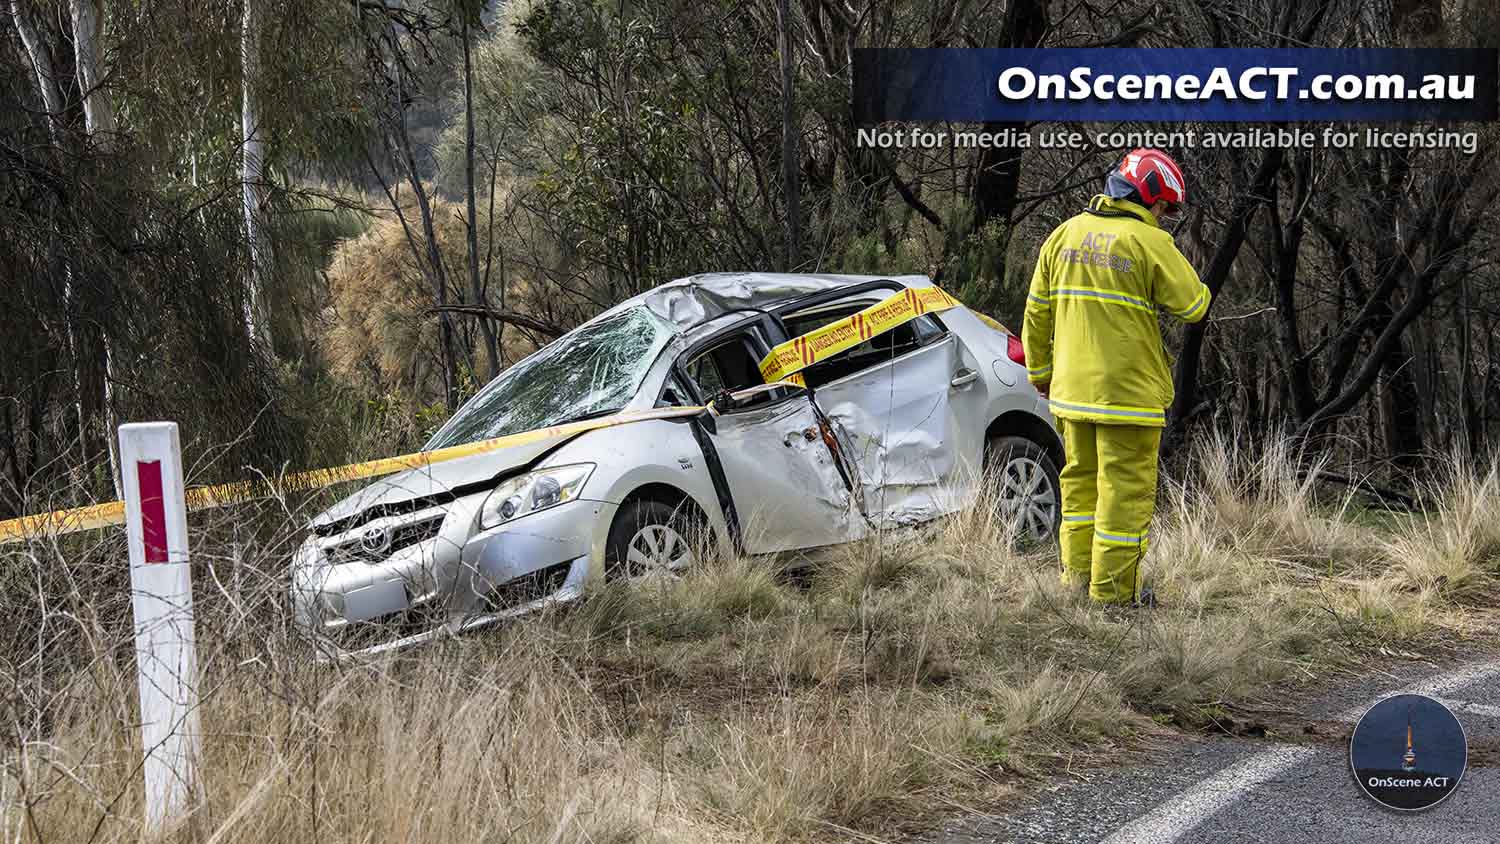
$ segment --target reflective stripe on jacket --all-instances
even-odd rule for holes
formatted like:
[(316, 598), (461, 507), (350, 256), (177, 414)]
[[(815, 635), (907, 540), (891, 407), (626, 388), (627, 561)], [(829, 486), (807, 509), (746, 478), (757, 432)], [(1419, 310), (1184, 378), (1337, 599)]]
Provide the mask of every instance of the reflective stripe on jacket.
[(1060, 225), (1042, 245), (1027, 297), (1022, 337), (1031, 382), (1050, 384), (1051, 409), (1055, 416), (1101, 423), (1165, 426), (1165, 410), (1173, 401), (1173, 382), (1156, 317), (1157, 307), (1188, 323), (1201, 320), (1209, 308), (1211, 293), (1150, 212), (1136, 203), (1100, 195), (1092, 199), (1089, 208)]

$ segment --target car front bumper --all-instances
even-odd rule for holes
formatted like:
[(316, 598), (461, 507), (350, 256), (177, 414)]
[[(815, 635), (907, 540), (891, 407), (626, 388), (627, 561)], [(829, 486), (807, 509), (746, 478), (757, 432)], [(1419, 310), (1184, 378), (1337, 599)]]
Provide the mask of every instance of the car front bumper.
[[(487, 530), (477, 531), (477, 513), (482, 494), (405, 516), (375, 519), (336, 536), (311, 538), (300, 547), (292, 563), (291, 597), (297, 622), (314, 632), (329, 633), (358, 623), (395, 619), (419, 609), (428, 611), (435, 621), (457, 625), (543, 597), (512, 587), (524, 581), (530, 590), (545, 584), (560, 597), (573, 597), (602, 557), (608, 528), (619, 505), (580, 498)], [(438, 515), (444, 520), (438, 534), (376, 560), (352, 559), (342, 553), (372, 528), (397, 529)]]

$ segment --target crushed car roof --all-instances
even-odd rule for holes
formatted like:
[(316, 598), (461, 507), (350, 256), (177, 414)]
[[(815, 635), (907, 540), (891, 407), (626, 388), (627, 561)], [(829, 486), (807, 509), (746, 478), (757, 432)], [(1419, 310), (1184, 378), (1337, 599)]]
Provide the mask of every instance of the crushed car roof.
[(617, 309), (643, 304), (654, 313), (672, 323), (680, 330), (687, 330), (724, 314), (736, 311), (766, 309), (809, 295), (869, 281), (890, 280), (909, 286), (929, 283), (925, 276), (896, 276), (767, 273), (763, 272), (720, 272), (695, 275), (669, 282), (621, 303)]

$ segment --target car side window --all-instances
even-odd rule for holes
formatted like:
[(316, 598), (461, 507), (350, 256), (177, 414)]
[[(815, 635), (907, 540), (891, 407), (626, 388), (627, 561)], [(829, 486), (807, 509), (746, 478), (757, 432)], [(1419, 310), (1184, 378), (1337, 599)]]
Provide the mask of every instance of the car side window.
[[(857, 345), (812, 365), (803, 372), (809, 387), (815, 388), (879, 364), (933, 342), (946, 334), (946, 329), (934, 315), (924, 314)], [(784, 321), (790, 336), (797, 337), (849, 316), (874, 303), (869, 301), (862, 301), (785, 316)]]
[(697, 387), (700, 395), (711, 396), (725, 389), (724, 381), (711, 350), (699, 356), (688, 365), (687, 375)]
[[(722, 391), (736, 391), (764, 383), (759, 368), (760, 355), (748, 335), (741, 333), (692, 356), (682, 368), (705, 402)], [(739, 405), (745, 408), (772, 400), (774, 394), (766, 393)]]
[(692, 394), (677, 374), (673, 373), (668, 378), (654, 407), (680, 407), (694, 404)]

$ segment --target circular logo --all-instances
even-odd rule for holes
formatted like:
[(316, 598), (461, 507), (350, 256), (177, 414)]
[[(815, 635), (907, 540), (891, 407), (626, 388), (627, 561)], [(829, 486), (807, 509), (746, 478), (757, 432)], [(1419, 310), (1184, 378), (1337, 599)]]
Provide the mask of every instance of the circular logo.
[(382, 527), (373, 527), (366, 530), (361, 536), (360, 545), (365, 552), (372, 554), (382, 554), (390, 548), (391, 538), (389, 531)]
[(1385, 698), (1370, 708), (1355, 727), (1350, 740), (1350, 763), (1359, 786), (1371, 799), (1389, 808), (1404, 811), (1416, 811), (1430, 808), (1445, 799), (1456, 789), (1466, 770), (1468, 752), (1466, 735), (1460, 722), (1444, 704), (1424, 695), (1406, 694)]

